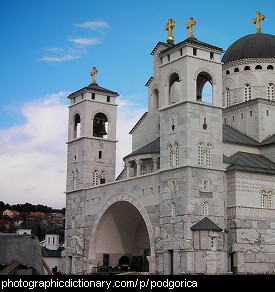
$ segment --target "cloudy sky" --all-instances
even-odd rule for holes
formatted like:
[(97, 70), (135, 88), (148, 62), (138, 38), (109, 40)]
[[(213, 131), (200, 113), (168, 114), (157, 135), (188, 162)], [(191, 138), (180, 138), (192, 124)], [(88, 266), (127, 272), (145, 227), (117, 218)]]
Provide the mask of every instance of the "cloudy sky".
[(117, 158), (117, 175), (122, 168), (122, 158), (131, 151), (131, 138), (128, 132), (147, 109), (147, 89), (144, 85), (153, 74), (153, 58), (150, 53), (159, 41), (166, 41), (167, 33), (164, 28), (169, 17), (177, 22), (174, 31), (175, 43), (183, 41), (188, 35), (185, 25), (191, 15), (197, 22), (193, 34), (200, 40), (225, 49), (242, 36), (256, 32), (256, 27), (252, 22), (257, 10), (261, 11), (266, 17), (262, 24), (262, 32), (274, 34), (275, 22), (274, 18), (275, 8), (274, 1), (234, 0), (228, 2), (199, 0), (195, 1), (177, 0), (172, 1), (156, 0), (127, 1), (123, 0), (102, 1), (82, 0), (0, 0), (0, 31), (1, 35), (0, 52), (0, 180), (0, 200), (10, 204), (27, 202), (60, 208), (65, 207), (66, 154), (68, 103), (67, 95), (91, 83), (90, 71), (94, 65), (98, 68), (97, 81), (99, 85), (119, 93), (118, 104), (117, 140), (119, 140)]

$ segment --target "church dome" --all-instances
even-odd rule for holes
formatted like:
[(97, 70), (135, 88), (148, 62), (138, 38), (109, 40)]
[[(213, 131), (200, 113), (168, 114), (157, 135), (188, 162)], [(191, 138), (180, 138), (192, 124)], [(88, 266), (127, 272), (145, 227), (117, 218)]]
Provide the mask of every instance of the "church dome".
[(262, 33), (256, 33), (254, 34), (250, 34), (243, 37), (234, 42), (226, 51), (222, 58), (222, 62), (226, 63), (237, 60), (241, 59), (250, 58), (275, 58), (275, 36), (273, 35)]

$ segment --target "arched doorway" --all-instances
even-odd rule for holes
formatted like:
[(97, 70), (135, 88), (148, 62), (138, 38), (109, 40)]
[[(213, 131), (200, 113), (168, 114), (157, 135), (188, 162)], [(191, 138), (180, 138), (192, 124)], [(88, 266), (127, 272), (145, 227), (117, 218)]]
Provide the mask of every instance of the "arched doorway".
[[(152, 264), (155, 265), (154, 250), (151, 245), (152, 239), (152, 227), (147, 213), (142, 205), (133, 197), (129, 195), (126, 195), (123, 200), (119, 197), (111, 199), (112, 203), (108, 202), (107, 203), (99, 215), (98, 219), (93, 229), (92, 239), (90, 247), (89, 257), (89, 261), (93, 267), (102, 265), (112, 267), (116, 267), (124, 271), (126, 267), (118, 267), (122, 257), (128, 257), (129, 259), (127, 270), (147, 272), (152, 271)], [(130, 199), (130, 203), (127, 199)]]

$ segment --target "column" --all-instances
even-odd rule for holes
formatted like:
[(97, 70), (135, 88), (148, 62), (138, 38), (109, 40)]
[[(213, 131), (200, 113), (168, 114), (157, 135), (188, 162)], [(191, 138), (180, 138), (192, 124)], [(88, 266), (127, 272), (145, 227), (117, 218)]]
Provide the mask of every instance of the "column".
[(152, 158), (153, 162), (153, 167), (155, 173), (157, 170), (157, 166), (158, 158)]
[(126, 162), (126, 172), (127, 178), (130, 178), (130, 173), (131, 163), (130, 162)]
[(137, 167), (137, 171), (136, 176), (140, 176), (141, 172), (141, 168), (142, 160), (141, 159), (137, 159), (135, 160)]

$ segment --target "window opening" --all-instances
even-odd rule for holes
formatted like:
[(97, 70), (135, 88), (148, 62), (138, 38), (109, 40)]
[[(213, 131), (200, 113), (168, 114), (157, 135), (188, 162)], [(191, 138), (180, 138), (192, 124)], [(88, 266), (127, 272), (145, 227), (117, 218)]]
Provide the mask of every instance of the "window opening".
[(97, 113), (94, 118), (93, 123), (93, 136), (96, 137), (105, 138), (105, 137), (107, 134), (106, 128), (108, 120), (105, 114), (101, 113)]
[(80, 137), (81, 127), (81, 123), (80, 116), (79, 114), (75, 114), (74, 119), (73, 137), (75, 140), (75, 138), (79, 138)]
[(206, 72), (202, 72), (198, 75), (197, 79), (197, 83), (196, 88), (197, 88), (197, 92), (196, 97), (197, 95), (197, 101), (212, 104), (213, 102), (213, 82), (212, 78), (210, 74)]
[(270, 100), (274, 101), (275, 99), (275, 94), (274, 85), (273, 83), (269, 83), (267, 89), (267, 99)]
[(247, 101), (251, 100), (251, 88), (250, 84), (246, 84), (244, 88), (244, 95), (245, 101)]

